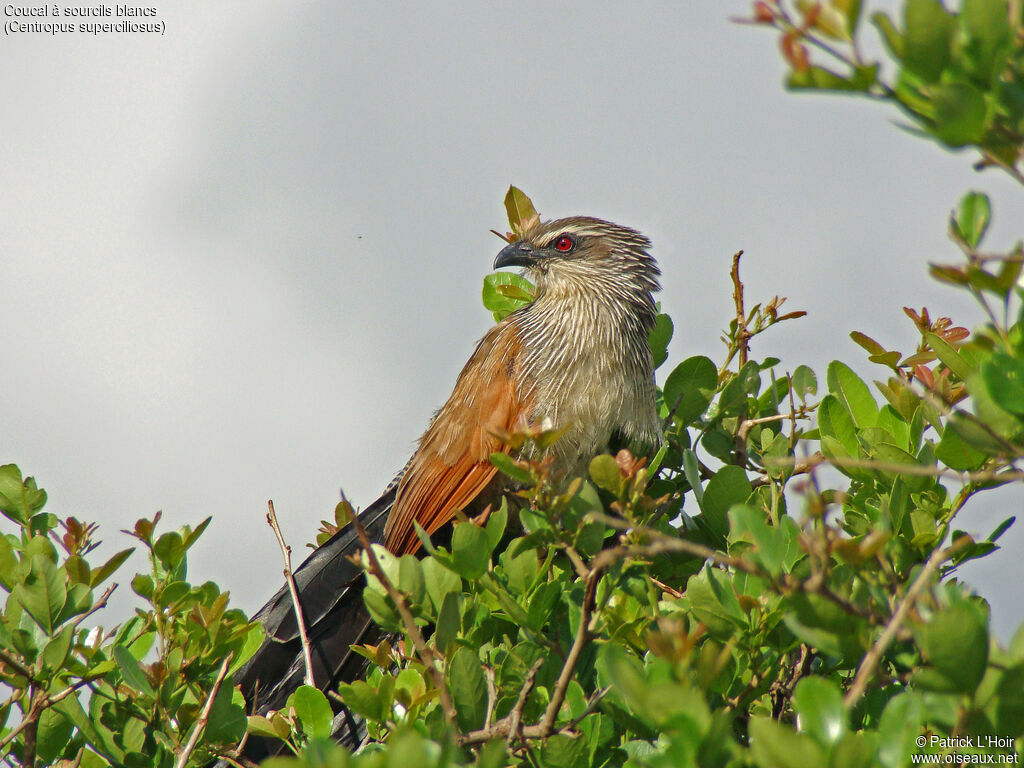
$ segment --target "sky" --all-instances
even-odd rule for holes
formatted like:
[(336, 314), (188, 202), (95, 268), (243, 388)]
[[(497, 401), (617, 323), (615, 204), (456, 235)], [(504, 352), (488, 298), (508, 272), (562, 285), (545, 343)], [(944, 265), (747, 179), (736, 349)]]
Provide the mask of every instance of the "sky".
[[(783, 295), (809, 315), (755, 340), (753, 355), (781, 357), (785, 369), (843, 359), (868, 379), (884, 375), (847, 336), (854, 329), (907, 352), (918, 339), (901, 306), (922, 306), (970, 327), (983, 321), (971, 300), (929, 279), (926, 262), (958, 260), (945, 232), (948, 213), (967, 188), (991, 194), (995, 213), (988, 246), (1006, 250), (1021, 236), (1024, 200), (1019, 187), (995, 172), (975, 173), (968, 153), (950, 153), (899, 130), (895, 111), (860, 99), (786, 94), (776, 39), (770, 32), (729, 22), (749, 9), (743, 2), (595, 2), (581, 8), (547, 2), (459, 3), (180, 0), (155, 4), (164, 34), (9, 34), (0, 45), (0, 145), (3, 149), (0, 308), (4, 373), (0, 391), (0, 462), (15, 462), (49, 491), (48, 511), (100, 523), (104, 554), (131, 544), (119, 530), (162, 509), (164, 530), (214, 517), (190, 558), (191, 581), (215, 580), (251, 613), (280, 585), (281, 555), (263, 516), (271, 498), (297, 558), (344, 491), (358, 506), (370, 503), (404, 461), (491, 319), (479, 300), (481, 282), (501, 244), (488, 230), (506, 228), (502, 198), (510, 183), (527, 191), (544, 217), (595, 214), (648, 233), (664, 274), (661, 302), (676, 322), (669, 363), (697, 354), (722, 359), (719, 336), (732, 314), (729, 260), (741, 248), (748, 302)], [(1019, 586), (1024, 580), (1024, 521), (1002, 539), (1006, 550), (960, 571), (993, 605), (994, 626), (1004, 641), (1024, 619)], [(959, 526), (981, 537), (1020, 508), (1024, 491), (1014, 485), (961, 513)], [(115, 618), (133, 605), (125, 583), (110, 608)], [(146, 565), (136, 554), (121, 571), (121, 581)]]

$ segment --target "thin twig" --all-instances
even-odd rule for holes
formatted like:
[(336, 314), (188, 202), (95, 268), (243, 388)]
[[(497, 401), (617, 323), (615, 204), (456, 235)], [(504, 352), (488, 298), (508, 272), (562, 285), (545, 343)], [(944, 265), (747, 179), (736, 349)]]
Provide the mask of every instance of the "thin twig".
[(506, 743), (509, 747), (520, 729), (521, 717), (530, 693), (534, 686), (536, 675), (543, 664), (543, 658), (538, 658), (533, 664), (526, 675), (515, 704), (508, 717), (508, 731)]
[(0, 661), (9, 666), (18, 674), (26, 678), (30, 681), (34, 681), (34, 674), (30, 669), (22, 664), (19, 660), (8, 654), (6, 650), (0, 647)]
[(765, 576), (763, 571), (748, 561), (718, 551), (688, 540), (674, 537), (640, 526), (634, 525), (628, 521), (595, 512), (587, 514), (587, 519), (597, 521), (621, 530), (631, 530), (651, 537), (655, 540), (650, 544), (643, 546), (622, 546), (607, 550), (603, 550), (599, 557), (606, 557), (613, 560), (628, 556), (646, 557), (671, 552), (680, 552), (715, 562), (720, 565), (734, 568), (752, 575)]
[(865, 655), (858, 669), (853, 682), (844, 699), (844, 706), (850, 710), (859, 700), (864, 693), (869, 681), (887, 648), (897, 634), (918, 596), (928, 584), (931, 577), (942, 563), (951, 558), (971, 542), (970, 536), (963, 536), (947, 548), (935, 550), (898, 604), (892, 616), (880, 636)]
[(611, 689), (610, 685), (594, 691), (589, 698), (584, 711), (570, 721), (564, 730), (574, 730), (579, 724), (584, 719), (595, 711), (600, 703)]
[(787, 420), (792, 420), (795, 424), (796, 418), (806, 418), (806, 414), (802, 412), (807, 407), (800, 407), (801, 414), (797, 414), (796, 412), (779, 414), (751, 419), (747, 419), (742, 422), (738, 431), (738, 439), (745, 440), (751, 428), (758, 425), (768, 423)]
[(749, 342), (751, 335), (746, 325), (746, 318), (744, 304), (744, 288), (739, 275), (740, 259), (744, 252), (740, 249), (732, 258), (731, 274), (734, 288), (733, 296), (736, 312), (736, 321), (737, 325), (735, 338), (738, 346), (738, 368), (742, 370), (747, 362), (749, 353)]
[(306, 673), (305, 678), (305, 684), (315, 687), (311, 647), (306, 628), (305, 621), (291, 565), (291, 548), (285, 541), (279, 525), (272, 500), (268, 500), (268, 512), (266, 518), (278, 541), (284, 560), (284, 574), (292, 601), (300, 636)]
[(583, 650), (593, 637), (592, 619), (596, 602), (597, 585), (605, 569), (617, 560), (617, 556), (606, 556), (611, 550), (606, 550), (595, 557), (588, 572), (577, 632), (558, 677), (551, 691), (551, 696), (542, 718), (536, 725), (521, 727), (521, 712), (533, 683), (533, 678), (540, 666), (541, 659), (532, 668), (521, 690), (517, 704), (509, 714), (487, 729), (481, 729), (465, 734), (458, 738), (458, 743), (464, 746), (489, 741), (498, 736), (504, 736), (510, 745), (515, 738), (531, 739), (546, 738), (557, 731), (554, 724), (565, 698), (568, 687)]
[(487, 691), (487, 704), (485, 718), (484, 728), (489, 728), (493, 721), (493, 717), (496, 705), (497, 693), (494, 668), (488, 665), (484, 668)]
[(770, 690), (773, 700), (773, 719), (779, 720), (785, 709), (785, 705), (791, 696), (799, 680), (809, 672), (813, 657), (813, 653), (808, 645), (801, 643), (800, 648), (800, 657), (792, 669), (789, 678), (784, 682), (780, 680), (771, 686)]
[(959, 479), (965, 482), (980, 483), (995, 481), (1003, 483), (1024, 479), (1024, 470), (1003, 470), (996, 469), (972, 471), (963, 471), (937, 466), (930, 466), (851, 457), (827, 457), (820, 453), (816, 453), (804, 462), (798, 464), (793, 457), (765, 457), (765, 464), (771, 466), (802, 468), (805, 472), (809, 469), (821, 464), (827, 464), (840, 468), (859, 468), (926, 477), (939, 477), (946, 476)]
[(369, 571), (384, 587), (393, 602), (412, 641), (416, 653), (431, 677), (439, 693), (440, 703), (446, 720), (450, 725), (455, 722), (456, 712), (436, 656), (426, 643), (419, 629), (404, 597), (385, 574), (377, 558), (365, 529), (356, 515), (351, 521), (367, 557)]
[[(20, 734), (24, 730), (31, 726), (37, 727), (39, 717), (43, 707), (39, 706), (41, 700), (33, 693), (29, 709), (20, 723), (12, 729), (10, 733), (0, 741), (0, 750), (2, 750)], [(23, 754), (23, 764), (27, 764), (27, 759)]]
[(77, 628), (83, 621), (96, 612), (104, 608), (113, 592), (118, 588), (118, 583), (112, 583), (102, 594), (89, 610), (79, 616), (72, 622), (72, 626)]
[(213, 704), (223, 681), (227, 675), (230, 664), (235, 654), (231, 652), (223, 661), (213, 686), (209, 693), (185, 746), (175, 763), (175, 768), (185, 768), (192, 752), (198, 743), (200, 737), (207, 724)]
[[(793, 476), (810, 473), (819, 465), (827, 461), (821, 452), (817, 452), (805, 460), (797, 462), (795, 458), (784, 457), (780, 460), (773, 457), (765, 457), (764, 462), (766, 466), (774, 466), (779, 465), (792, 467), (788, 470), (788, 475)], [(752, 480), (751, 483), (753, 489), (770, 484), (771, 478), (765, 474)]]

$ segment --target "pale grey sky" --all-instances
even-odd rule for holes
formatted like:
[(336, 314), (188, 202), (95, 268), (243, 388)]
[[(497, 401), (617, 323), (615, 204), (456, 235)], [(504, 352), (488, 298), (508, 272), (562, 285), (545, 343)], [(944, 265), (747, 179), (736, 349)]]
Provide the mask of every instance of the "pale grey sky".
[[(479, 303), (479, 287), (501, 243), (487, 230), (505, 226), (501, 198), (510, 182), (526, 190), (546, 217), (589, 213), (639, 228), (652, 237), (664, 274), (663, 304), (677, 323), (670, 362), (698, 353), (720, 358), (719, 332), (730, 320), (729, 258), (741, 247), (749, 301), (782, 294), (810, 316), (777, 329), (753, 350), (780, 356), (786, 368), (844, 358), (868, 378), (882, 375), (847, 337), (854, 328), (905, 351), (917, 341), (900, 307), (922, 305), (970, 326), (982, 318), (970, 301), (928, 279), (925, 262), (957, 258), (944, 232), (947, 213), (968, 187), (990, 192), (996, 207), (991, 246), (1005, 248), (1020, 236), (1024, 195), (1000, 175), (973, 173), (969, 155), (946, 153), (893, 127), (895, 112), (859, 100), (786, 95), (774, 36), (727, 20), (748, 10), (744, 2), (591, 3), (584, 8), (540, 2), (505, 4), (177, 0), (156, 5), (167, 31), (161, 35), (16, 35), (0, 43), (3, 153), (0, 318), (4, 341), (0, 460), (16, 462), (50, 491), (50, 512), (101, 522), (106, 552), (129, 544), (119, 529), (163, 509), (165, 529), (213, 515), (213, 524), (191, 557), (191, 579), (218, 581), (250, 613), (279, 586), (280, 554), (262, 516), (271, 497), (297, 555), (335, 505), (339, 486), (358, 504), (370, 503), (408, 454), (490, 319)], [(1003, 538), (1007, 549), (962, 574), (995, 604), (995, 623), (1004, 639), (1024, 618), (1019, 602), (1024, 534), (1018, 526)], [(980, 536), (1021, 508), (1022, 489), (1014, 486), (962, 514), (960, 526)], [(121, 574), (123, 602), (130, 568), (145, 567), (137, 556)]]

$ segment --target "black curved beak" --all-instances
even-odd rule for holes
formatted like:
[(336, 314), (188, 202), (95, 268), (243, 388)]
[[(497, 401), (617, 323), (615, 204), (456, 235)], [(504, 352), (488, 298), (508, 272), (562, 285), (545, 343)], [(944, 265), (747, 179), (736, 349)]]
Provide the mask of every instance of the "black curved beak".
[(538, 257), (529, 243), (523, 239), (510, 244), (500, 251), (495, 260), (493, 266), (496, 269), (506, 267), (528, 267), (533, 265), (537, 262)]

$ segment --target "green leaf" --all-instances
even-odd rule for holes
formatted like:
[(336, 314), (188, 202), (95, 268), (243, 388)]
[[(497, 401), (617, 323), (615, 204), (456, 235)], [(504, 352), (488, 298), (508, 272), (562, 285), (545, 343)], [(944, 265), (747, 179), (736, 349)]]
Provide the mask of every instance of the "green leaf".
[(183, 540), (180, 534), (176, 531), (172, 531), (161, 535), (154, 545), (154, 553), (168, 571), (173, 571), (181, 562), (185, 555), (185, 550)]
[(539, 216), (530, 198), (514, 185), (510, 185), (504, 200), (507, 215), (510, 226), (515, 234), (521, 236), (523, 232), (539, 220)]
[(827, 379), (830, 392), (845, 406), (849, 413), (855, 426), (860, 429), (877, 425), (878, 407), (867, 386), (849, 367), (838, 361), (834, 361), (829, 364), (827, 371)]
[(667, 314), (659, 313), (655, 319), (655, 323), (647, 336), (652, 353), (653, 364), (655, 369), (661, 366), (667, 358), (667, 347), (672, 338), (674, 330), (673, 322)]
[(981, 374), (986, 387), (994, 402), (1001, 408), (1019, 415), (1024, 415), (1024, 362), (998, 351), (981, 365)]
[(259, 622), (253, 622), (245, 633), (245, 637), (229, 668), (229, 674), (233, 674), (254, 655), (257, 650), (261, 647), (266, 635), (263, 625)]
[(422, 564), (423, 573), (426, 590), (435, 611), (440, 611), (447, 595), (461, 592), (462, 582), (458, 575), (445, 567), (431, 556), (425, 559)]
[(412, 555), (403, 555), (399, 560), (398, 580), (394, 583), (400, 591), (409, 596), (414, 604), (420, 604), (426, 596), (425, 583), (421, 562), (418, 558)]
[(440, 651), (448, 656), (450, 646), (458, 635), (461, 625), (461, 607), (460, 603), (461, 593), (455, 592), (449, 592), (443, 599), (438, 612), (438, 618), (435, 630), (434, 641)]
[(878, 757), (884, 768), (900, 768), (910, 764), (910, 756), (920, 751), (914, 742), (921, 733), (926, 713), (920, 694), (914, 693), (900, 693), (890, 699), (886, 705), (879, 723), (879, 746)]
[(950, 61), (952, 39), (957, 27), (953, 15), (945, 9), (939, 0), (907, 0), (905, 7), (905, 19), (902, 60), (905, 67), (926, 82), (936, 82)]
[(562, 595), (563, 586), (553, 582), (546, 582), (539, 585), (529, 596), (526, 611), (515, 602), (507, 591), (497, 589), (495, 593), (509, 617), (514, 623), (538, 631), (542, 629), (554, 606)]
[(951, 345), (939, 336), (927, 331), (925, 338), (929, 346), (943, 364), (954, 374), (962, 380), (966, 380), (974, 371), (973, 366)]
[(212, 520), (212, 516), (209, 516), (197, 525), (195, 529), (190, 529), (189, 526), (185, 526), (185, 530), (186, 534), (184, 540), (184, 546), (186, 550), (190, 549), (208, 527)]
[(379, 721), (387, 716), (382, 699), (375, 688), (364, 681), (359, 680), (351, 684), (343, 684), (339, 686), (338, 693), (345, 705), (357, 714), (371, 721)]
[(824, 746), (830, 746), (837, 743), (845, 734), (847, 726), (846, 713), (843, 703), (843, 697), (837, 685), (831, 680), (820, 677), (804, 677), (797, 685), (793, 694), (793, 705), (799, 717), (801, 731), (808, 733)]
[(12, 546), (6, 535), (0, 532), (0, 583), (5, 589), (10, 590), (19, 577), (15, 570), (18, 566), (18, 560), (15, 554)]
[(749, 361), (723, 388), (718, 403), (719, 412), (723, 414), (746, 416), (747, 398), (756, 396), (760, 388), (760, 370), (756, 361)]
[(57, 635), (48, 641), (43, 649), (42, 656), (46, 668), (53, 671), (60, 670), (68, 656), (75, 630), (74, 626), (68, 624)]
[(812, 594), (794, 593), (787, 599), (792, 610), (784, 617), (785, 624), (805, 642), (820, 649), (823, 653), (842, 659), (859, 660), (870, 641), (866, 623), (861, 619), (852, 616), (834, 603), (818, 595)]
[(788, 542), (785, 534), (781, 529), (768, 525), (763, 510), (741, 504), (731, 506), (728, 513), (731, 523), (730, 540), (735, 541), (745, 536), (755, 547), (753, 554), (760, 565), (774, 575), (779, 575), (788, 549)]
[(992, 542), (996, 542), (1015, 522), (1017, 516), (1011, 516), (1000, 523), (987, 538), (987, 541)]
[(500, 322), (508, 315), (531, 302), (536, 294), (536, 289), (530, 281), (518, 274), (511, 272), (496, 272), (488, 275), (484, 278), (482, 292), (482, 301), (485, 308), (492, 312), (495, 321)]
[(154, 695), (153, 689), (139, 663), (129, 650), (124, 645), (114, 645), (113, 650), (113, 655), (124, 681), (130, 686), (150, 696)]
[(73, 724), (59, 711), (51, 707), (45, 709), (40, 713), (36, 736), (36, 759), (40, 761), (45, 765), (51, 764), (67, 745), (73, 729)]
[(963, 0), (959, 17), (965, 40), (961, 59), (970, 64), (969, 68), (981, 85), (988, 85), (1005, 56), (1004, 46), (1009, 42), (1011, 35), (1010, 17), (1005, 0)]
[(704, 491), (703, 500), (703, 517), (712, 531), (724, 538), (728, 531), (727, 513), (731, 506), (745, 502), (752, 492), (752, 486), (743, 469), (733, 465), (728, 465), (721, 468), (709, 481)]
[(447, 672), (448, 685), (457, 714), (458, 724), (461, 730), (466, 731), (481, 727), (484, 721), (487, 700), (486, 685), (481, 662), (474, 652), (465, 647), (459, 647), (450, 659)]
[(811, 90), (853, 92), (868, 92), (877, 80), (878, 65), (856, 69), (852, 77), (845, 77), (823, 67), (813, 65), (803, 70), (792, 70), (787, 78), (786, 87), (793, 90)]
[[(983, 442), (971, 432), (980, 432), (990, 438), (994, 435), (1009, 440), (1014, 440), (1024, 434), (1024, 421), (1005, 406), (1001, 398), (1008, 396), (1010, 400), (1020, 404), (1019, 383), (1013, 370), (1015, 366), (1011, 363), (995, 362), (991, 358), (981, 364), (979, 372), (971, 376), (966, 383), (968, 390), (972, 396), (977, 419), (964, 416), (957, 428), (963, 438), (981, 450), (987, 450)], [(971, 431), (962, 430), (968, 423), (979, 428)], [(1000, 448), (992, 452), (997, 453), (1007, 450), (1000, 442)]]
[[(989, 198), (983, 193), (972, 191), (963, 196), (960, 201), (958, 209), (951, 218), (951, 223), (954, 233), (964, 241), (969, 248), (974, 249), (978, 247), (989, 225), (991, 218), (991, 209)], [(1005, 21), (1005, 9), (1003, 16)]]
[(614, 457), (607, 454), (603, 454), (594, 457), (591, 461), (589, 467), (589, 474), (595, 485), (617, 496), (621, 494), (624, 486), (625, 480)]
[(852, 331), (849, 335), (853, 341), (873, 355), (879, 355), (884, 354), (887, 350), (879, 343), (870, 337), (863, 333), (858, 331)]
[(454, 568), (459, 575), (468, 580), (479, 578), (487, 569), (490, 562), (491, 551), (488, 547), (486, 531), (472, 523), (455, 523), (452, 541), (452, 560)]
[(105, 737), (108, 732), (98, 720), (95, 724), (83, 708), (79, 698), (77, 694), (67, 697), (54, 704), (54, 708), (61, 712), (78, 730), (88, 741), (90, 745), (109, 759), (111, 763), (116, 765), (123, 753), (112, 740)]
[(877, 12), (871, 15), (871, 22), (879, 32), (889, 51), (897, 60), (901, 60), (903, 56), (904, 43), (903, 38), (888, 15), (883, 12)]
[[(398, 585), (400, 574), (400, 558), (396, 557), (382, 545), (376, 544), (371, 546), (382, 571), (387, 579), (394, 586)], [(387, 589), (381, 581), (374, 575), (370, 574), (367, 582), (368, 590), (383, 595), (387, 595)]]
[(718, 385), (717, 368), (708, 357), (696, 356), (683, 361), (668, 376), (663, 387), (665, 402), (670, 409), (675, 409), (675, 419), (678, 423), (686, 425), (695, 422), (707, 409), (710, 404)]
[(21, 525), (25, 525), (45, 505), (47, 497), (46, 492), (38, 488), (33, 478), (29, 477), (22, 480), (20, 469), (14, 464), (0, 465), (0, 511), (11, 520)]
[(686, 593), (691, 609), (712, 635), (721, 638), (729, 638), (736, 629), (744, 627), (746, 623), (744, 612), (740, 606), (728, 576), (723, 575), (706, 565), (700, 572), (688, 579)]
[(522, 467), (513, 459), (505, 453), (494, 452), (490, 456), (490, 462), (504, 474), (513, 480), (528, 487), (532, 487), (535, 483), (530, 471)]
[(210, 711), (210, 715), (203, 736), (207, 742), (216, 743), (228, 743), (237, 742), (245, 733), (247, 726), (247, 720), (244, 706), (244, 700), (239, 692), (235, 692), (229, 680), (225, 680), (218, 692)]
[(970, 447), (984, 453), (988, 456), (1000, 455), (1004, 450), (1004, 445), (991, 434), (973, 418), (959, 410), (953, 413), (949, 419), (944, 433), (953, 430)]
[(682, 453), (684, 474), (693, 491), (694, 496), (699, 508), (703, 510), (703, 488), (700, 477), (698, 460), (694, 451), (687, 447)]
[(810, 766), (823, 766), (828, 764), (824, 750), (811, 738), (804, 734), (798, 734), (789, 728), (766, 717), (757, 716), (750, 719), (749, 730), (751, 752), (760, 765), (776, 768), (806, 768)]
[(977, 450), (963, 440), (955, 429), (946, 428), (936, 449), (936, 458), (950, 468), (960, 471), (970, 471), (978, 469), (985, 461), (987, 457), (985, 453)]
[(930, 91), (934, 107), (934, 134), (948, 146), (955, 147), (980, 143), (984, 136), (986, 128), (987, 109), (983, 95), (974, 86), (964, 83), (952, 83), (934, 86)]
[(325, 695), (317, 688), (307, 685), (301, 685), (288, 697), (288, 707), (294, 707), (298, 719), (302, 726), (303, 731), (306, 735), (318, 738), (327, 738), (331, 736), (333, 717), (333, 712)]
[(546, 739), (541, 743), (539, 764), (547, 768), (582, 768), (590, 763), (587, 759), (588, 745), (585, 739), (580, 737), (571, 737), (561, 734), (557, 734)]
[(53, 634), (54, 620), (58, 617), (66, 602), (67, 593), (63, 572), (57, 568), (49, 558), (43, 555), (34, 555), (31, 560), (31, 569), (24, 582), (14, 586), (13, 594), (26, 611), (47, 634)]
[(989, 642), (987, 619), (982, 610), (970, 600), (960, 598), (943, 609), (927, 623), (915, 629), (915, 635), (931, 667), (920, 671), (916, 677), (919, 684), (933, 690), (970, 694), (974, 692), (983, 677), (988, 660)]
[(492, 553), (501, 541), (506, 529), (508, 517), (508, 505), (507, 498), (503, 497), (500, 505), (497, 510), (492, 511), (484, 527), (487, 535), (488, 546)]
[[(920, 461), (910, 453), (888, 442), (875, 442), (870, 445), (868, 452), (870, 458), (887, 465), (893, 465), (893, 468), (876, 469), (877, 475), (890, 485), (899, 477), (911, 492), (919, 492), (934, 484), (934, 478), (929, 476), (915, 473), (915, 469), (934, 465), (934, 462), (930, 465)], [(902, 470), (903, 465), (907, 467), (906, 471)]]

